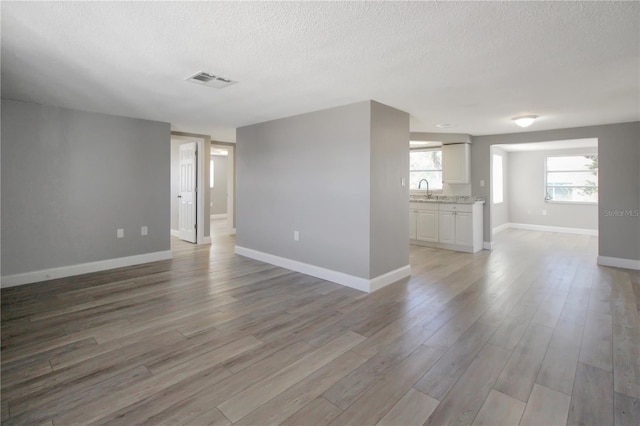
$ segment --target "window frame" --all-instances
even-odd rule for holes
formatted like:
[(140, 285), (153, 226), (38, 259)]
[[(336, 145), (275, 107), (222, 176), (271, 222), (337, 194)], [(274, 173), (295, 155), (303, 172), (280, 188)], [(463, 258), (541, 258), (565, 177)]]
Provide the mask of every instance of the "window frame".
[[(420, 169), (412, 170), (409, 166), (409, 187), (410, 193), (414, 193), (418, 194), (427, 193), (427, 191), (432, 194), (441, 194), (444, 188), (434, 189), (414, 189), (410, 187), (411, 177), (411, 172), (438, 172), (443, 173), (443, 169), (426, 169), (424, 170)], [(409, 153), (411, 156), (411, 152), (419, 152), (440, 151), (442, 156), (442, 146), (437, 147), (426, 147), (410, 148)]]
[[(579, 157), (594, 156), (599, 157), (599, 153), (582, 153), (580, 154), (547, 154), (544, 158), (544, 176), (543, 197), (545, 203), (554, 204), (586, 205), (599, 205), (599, 166), (597, 170), (598, 181), (596, 187), (598, 191), (597, 194), (597, 201), (578, 201), (556, 200), (548, 198), (548, 174), (557, 172), (561, 173), (568, 172), (566, 173), (575, 172), (586, 172), (586, 170), (558, 170), (548, 171), (548, 158), (555, 157)], [(586, 186), (577, 186), (564, 186), (560, 188), (593, 188)]]

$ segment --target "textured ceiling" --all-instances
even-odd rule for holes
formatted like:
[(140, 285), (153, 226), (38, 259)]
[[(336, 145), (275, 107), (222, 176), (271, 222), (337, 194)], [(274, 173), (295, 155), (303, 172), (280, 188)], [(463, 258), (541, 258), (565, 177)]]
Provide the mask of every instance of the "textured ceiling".
[[(411, 131), (438, 132), (437, 123), (454, 123), (449, 132), (479, 134), (506, 133), (640, 120), (640, 3), (636, 2), (153, 2), (2, 2), (2, 97), (99, 112), (171, 122), (174, 130), (211, 134), (217, 140), (235, 141), (235, 127), (364, 100), (372, 99), (411, 113)], [(221, 90), (185, 82), (184, 78), (200, 70), (234, 79), (239, 83)], [(524, 114), (537, 114), (542, 117), (527, 130), (516, 128), (509, 118)]]

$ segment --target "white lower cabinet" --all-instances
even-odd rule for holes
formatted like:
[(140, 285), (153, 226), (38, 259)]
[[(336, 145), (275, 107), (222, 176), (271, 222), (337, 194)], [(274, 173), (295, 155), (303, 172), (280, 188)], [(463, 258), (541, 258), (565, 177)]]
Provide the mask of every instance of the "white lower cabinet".
[(446, 244), (455, 244), (455, 230), (456, 226), (455, 217), (455, 212), (441, 211), (439, 213), (439, 225), (440, 223), (439, 236), (440, 234), (439, 242)]
[(410, 242), (414, 244), (470, 252), (476, 252), (482, 249), (483, 237), (483, 220), (482, 203), (478, 202), (474, 204), (460, 204), (418, 203), (410, 203)]
[(466, 246), (473, 246), (473, 227), (472, 214), (464, 212), (455, 212), (455, 240), (454, 244)]
[(446, 244), (452, 244), (465, 246), (469, 246), (473, 245), (473, 227), (472, 214), (467, 212), (447, 211), (440, 211), (440, 238), (439, 242)]
[(417, 238), (417, 216), (418, 210), (410, 209), (410, 223), (409, 236), (410, 240), (416, 240)]
[(418, 210), (417, 216), (416, 227), (417, 240), (432, 242), (438, 242), (439, 233), (438, 220), (438, 211)]
[(419, 203), (410, 203), (410, 227), (409, 236), (410, 240), (432, 242), (438, 242), (438, 209), (437, 205), (426, 205)]

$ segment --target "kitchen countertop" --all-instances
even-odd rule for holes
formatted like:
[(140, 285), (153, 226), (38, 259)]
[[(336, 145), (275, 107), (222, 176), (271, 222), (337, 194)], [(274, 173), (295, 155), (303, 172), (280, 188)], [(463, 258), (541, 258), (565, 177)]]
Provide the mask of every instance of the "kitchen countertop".
[(410, 202), (429, 203), (436, 203), (459, 204), (473, 204), (478, 203), (485, 204), (485, 199), (480, 197), (464, 196), (450, 196), (434, 195), (429, 198), (424, 195), (411, 195), (409, 200)]

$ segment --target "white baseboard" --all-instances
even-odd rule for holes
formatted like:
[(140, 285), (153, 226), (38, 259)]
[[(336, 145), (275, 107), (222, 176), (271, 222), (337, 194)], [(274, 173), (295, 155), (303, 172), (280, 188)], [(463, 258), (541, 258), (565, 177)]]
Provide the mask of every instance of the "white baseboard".
[(505, 223), (503, 224), (493, 228), (492, 230), (492, 234), (494, 234), (494, 235), (510, 227), (510, 225), (509, 223)]
[(180, 234), (179, 230), (171, 229), (170, 231), (170, 235), (175, 237), (179, 237), (180, 235)]
[(636, 270), (640, 270), (640, 260), (628, 259), (622, 258), (618, 258), (602, 256), (598, 256), (597, 260), (597, 264), (599, 265), (616, 267), (620, 268)]
[(293, 260), (239, 246), (235, 246), (235, 253), (239, 255), (262, 261), (268, 263), (288, 269), (327, 280), (336, 283), (365, 292), (372, 292), (410, 275), (411, 271), (409, 264), (395, 270), (372, 279), (367, 279)]
[(171, 250), (156, 252), (119, 258), (105, 260), (61, 267), (54, 268), (30, 272), (6, 276), (2, 277), (1, 287), (4, 288), (54, 279), (67, 277), (106, 270), (163, 260), (171, 259), (172, 255)]
[(584, 235), (598, 236), (598, 230), (578, 228), (561, 227), (538, 225), (531, 224), (513, 223), (507, 223), (508, 227), (512, 228), (530, 230), (546, 232), (563, 233)]
[(212, 214), (210, 215), (210, 219), (224, 219), (228, 217), (229, 216), (225, 213), (226, 214)]
[(369, 292), (373, 292), (395, 282), (411, 275), (411, 269), (410, 265), (406, 265), (402, 267), (379, 276), (369, 280)]
[(435, 242), (416, 240), (410, 239), (409, 241), (410, 245), (417, 245), (427, 247), (456, 251), (464, 252), (469, 253), (476, 253), (482, 250), (484, 247), (479, 244), (475, 246), (468, 246)]
[(202, 240), (199, 244), (211, 244), (212, 242), (211, 236), (204, 236)]
[(493, 248), (493, 242), (489, 242), (485, 241), (483, 243), (483, 249), (490, 250), (494, 249)]

